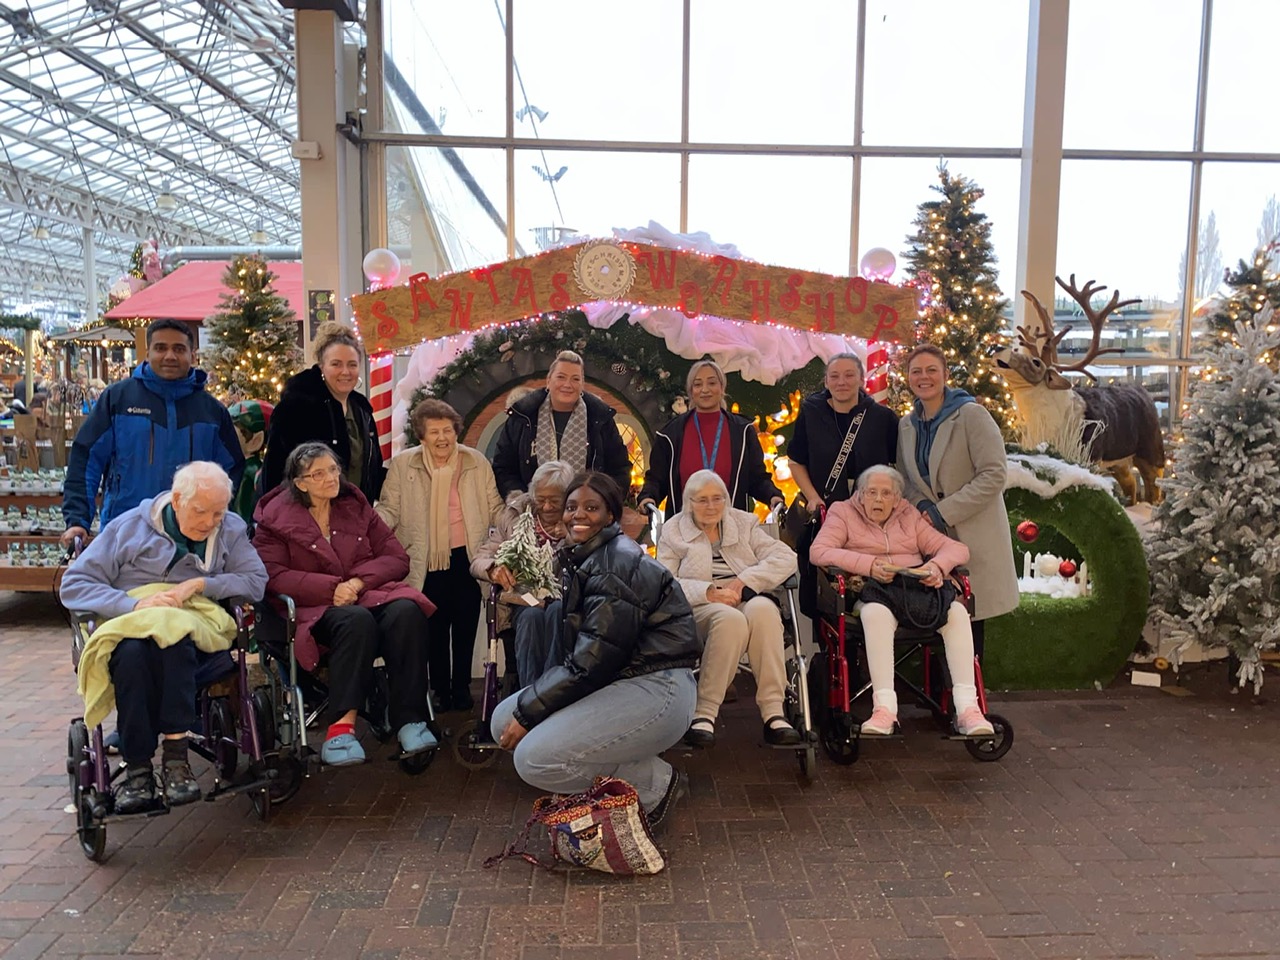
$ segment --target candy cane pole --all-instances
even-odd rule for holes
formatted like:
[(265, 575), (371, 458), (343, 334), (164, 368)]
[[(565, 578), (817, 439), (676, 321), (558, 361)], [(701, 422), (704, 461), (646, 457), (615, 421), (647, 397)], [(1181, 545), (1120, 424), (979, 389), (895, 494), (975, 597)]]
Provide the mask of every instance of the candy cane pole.
[(878, 403), (885, 403), (889, 395), (889, 362), (887, 349), (884, 344), (876, 340), (868, 342), (867, 367), (865, 389), (870, 396)]
[(391, 425), (392, 379), (394, 355), (390, 352), (375, 355), (370, 358), (370, 391), (369, 398), (373, 411), (375, 424), (384, 462), (390, 461), (392, 448)]

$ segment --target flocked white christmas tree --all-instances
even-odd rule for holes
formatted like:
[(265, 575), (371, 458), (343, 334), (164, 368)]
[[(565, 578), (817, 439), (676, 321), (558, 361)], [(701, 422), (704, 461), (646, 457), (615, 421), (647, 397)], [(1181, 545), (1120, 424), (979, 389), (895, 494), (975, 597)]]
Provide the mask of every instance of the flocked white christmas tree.
[(1204, 378), (1192, 386), (1182, 440), (1175, 447), (1170, 475), (1163, 483), (1166, 499), (1153, 514), (1158, 530), (1149, 543), (1154, 616), (1182, 648), (1196, 640), (1207, 647), (1228, 649), (1239, 660), (1238, 683), (1252, 682), (1255, 692), (1262, 686), (1262, 654), (1280, 645), (1280, 376), (1268, 365), (1280, 348), (1280, 328), (1269, 308), (1248, 324), (1236, 323), (1234, 339), (1215, 342), (1207, 352)]
[(510, 570), (517, 582), (517, 591), (541, 599), (560, 596), (559, 580), (556, 574), (553, 553), (550, 543), (539, 542), (535, 520), (531, 510), (527, 509), (517, 517), (510, 537), (500, 545), (495, 553), (495, 561)]

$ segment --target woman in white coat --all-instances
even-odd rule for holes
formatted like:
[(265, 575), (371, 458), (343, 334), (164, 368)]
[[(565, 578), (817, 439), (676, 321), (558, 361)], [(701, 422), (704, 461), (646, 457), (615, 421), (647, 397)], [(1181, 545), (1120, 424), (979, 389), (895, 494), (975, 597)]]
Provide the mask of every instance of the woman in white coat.
[(1004, 440), (991, 414), (967, 392), (946, 386), (947, 364), (943, 350), (929, 343), (914, 347), (905, 360), (908, 383), (916, 401), (912, 412), (899, 425), (897, 463), (907, 482), (906, 496), (935, 528), (970, 548), (969, 572), (976, 605), (973, 626), (975, 653), (982, 659), (985, 620), (1015, 609), (1020, 601), (1008, 519), (1003, 497), (1007, 467)]
[(705, 644), (700, 664), (696, 710), (684, 742), (709, 748), (715, 741), (715, 720), (744, 652), (757, 683), (757, 704), (764, 722), (763, 736), (768, 743), (782, 745), (800, 743), (800, 736), (784, 717), (785, 674), (783, 628), (779, 606), (767, 595), (797, 571), (797, 557), (790, 547), (765, 532), (752, 513), (732, 508), (725, 482), (714, 470), (696, 470), (684, 486), (681, 511), (662, 527), (656, 558), (675, 576), (693, 611), (696, 627)]

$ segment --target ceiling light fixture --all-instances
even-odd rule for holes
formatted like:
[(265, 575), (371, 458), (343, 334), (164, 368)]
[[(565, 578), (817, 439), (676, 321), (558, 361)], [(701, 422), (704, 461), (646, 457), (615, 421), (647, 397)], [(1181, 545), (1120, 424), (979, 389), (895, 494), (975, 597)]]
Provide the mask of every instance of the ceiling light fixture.
[(33, 231), (33, 237), (37, 240), (42, 241), (49, 240), (51, 236), (50, 231), (45, 226), (41, 225), (36, 227)]
[(162, 184), (162, 192), (157, 196), (155, 205), (157, 209), (164, 211), (172, 211), (176, 209), (178, 205), (176, 197), (171, 193), (169, 181), (165, 180)]
[(251, 233), (250, 238), (251, 242), (255, 244), (262, 245), (268, 243), (269, 239), (268, 235), (265, 230), (262, 221), (259, 221), (255, 230)]

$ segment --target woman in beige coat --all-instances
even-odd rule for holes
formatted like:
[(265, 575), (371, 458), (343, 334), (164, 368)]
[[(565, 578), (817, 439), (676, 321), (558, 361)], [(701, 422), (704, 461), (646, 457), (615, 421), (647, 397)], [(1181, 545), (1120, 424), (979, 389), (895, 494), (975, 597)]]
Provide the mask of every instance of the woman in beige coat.
[(970, 552), (969, 569), (976, 605), (973, 628), (975, 650), (981, 660), (984, 636), (983, 621), (1018, 607), (1019, 594), (1008, 519), (1003, 497), (1007, 467), (1005, 447), (999, 428), (987, 410), (965, 391), (946, 387), (947, 362), (942, 351), (932, 344), (923, 344), (910, 351), (906, 360), (907, 381), (916, 399), (913, 411), (899, 423), (897, 465), (906, 478), (906, 496), (935, 528), (966, 545)]
[(442, 711), (470, 709), (473, 705), (470, 689), (472, 656), (481, 607), (480, 587), (470, 573), (470, 562), (503, 508), (491, 466), (480, 452), (457, 442), (462, 430), (462, 419), (450, 405), (434, 398), (421, 401), (410, 414), (410, 422), (421, 443), (392, 458), (376, 509), (410, 555), (410, 583), (420, 587), (438, 608), (429, 621), (429, 666), (431, 687)]
[(778, 745), (800, 743), (800, 736), (784, 717), (785, 672), (783, 630), (779, 605), (766, 594), (782, 585), (797, 569), (797, 558), (791, 548), (764, 531), (753, 514), (730, 507), (727, 485), (714, 470), (699, 470), (691, 475), (684, 488), (681, 511), (662, 527), (656, 557), (676, 578), (692, 609), (698, 633), (705, 641), (699, 672), (697, 703), (694, 718), (684, 740), (691, 745), (709, 747), (715, 743), (715, 719), (744, 652), (756, 679), (758, 707), (764, 722), (764, 739)]

